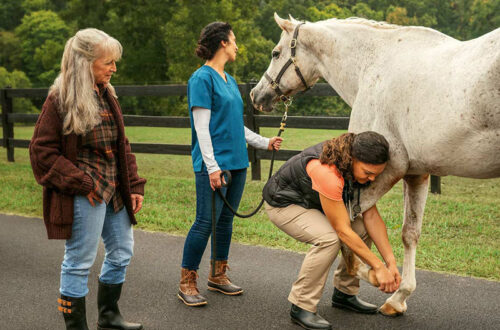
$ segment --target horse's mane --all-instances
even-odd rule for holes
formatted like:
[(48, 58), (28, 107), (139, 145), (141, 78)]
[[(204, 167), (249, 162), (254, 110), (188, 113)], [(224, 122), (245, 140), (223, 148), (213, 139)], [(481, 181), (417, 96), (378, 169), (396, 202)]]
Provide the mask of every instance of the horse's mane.
[(332, 18), (322, 22), (329, 23), (354, 24), (362, 25), (377, 29), (395, 30), (399, 29), (404, 30), (410, 29), (411, 30), (419, 31), (422, 33), (429, 33), (433, 35), (438, 35), (450, 38), (450, 37), (438, 31), (431, 28), (420, 26), (403, 26), (395, 24), (388, 23), (384, 21), (378, 21), (357, 17), (348, 17), (350, 18), (342, 19)]
[(350, 17), (343, 20), (341, 20), (345, 23), (358, 24), (366, 25), (377, 29), (399, 29), (403, 27), (403, 26), (395, 24), (393, 24), (381, 21), (381, 22), (359, 17)]
[[(394, 24), (388, 23), (384, 21), (377, 21), (353, 16), (348, 18), (343, 19), (333, 18), (321, 21), (315, 23), (332, 23), (351, 24), (355, 24), (362, 25), (376, 29), (387, 30), (411, 30), (416, 31), (427, 34), (433, 37), (439, 37), (449, 39), (454, 39), (441, 32), (428, 27), (420, 26), (405, 26)], [(290, 15), (290, 20), (296, 24), (301, 23)], [(303, 22), (311, 23), (307, 21), (303, 21)]]
[(404, 27), (399, 25), (388, 23), (384, 21), (378, 21), (357, 17), (351, 17), (341, 20), (339, 20), (335, 18), (331, 19), (331, 20), (335, 20), (340, 21), (346, 23), (356, 24), (360, 24), (380, 29), (398, 29)]

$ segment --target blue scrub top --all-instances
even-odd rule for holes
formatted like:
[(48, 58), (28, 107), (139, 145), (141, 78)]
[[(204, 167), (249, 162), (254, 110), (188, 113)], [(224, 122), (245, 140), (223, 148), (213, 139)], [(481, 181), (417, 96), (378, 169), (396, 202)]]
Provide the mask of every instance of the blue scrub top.
[(193, 107), (201, 107), (211, 110), (211, 115), (209, 129), (215, 158), (219, 166), (223, 170), (233, 170), (246, 168), (249, 166), (244, 129), (243, 112), (243, 102), (236, 82), (234, 78), (225, 72), (227, 82), (210, 66), (204, 65), (193, 73), (188, 82), (188, 102), (192, 133), (192, 137), (191, 152), (194, 171), (198, 172), (202, 170), (203, 161), (193, 121), (192, 110)]

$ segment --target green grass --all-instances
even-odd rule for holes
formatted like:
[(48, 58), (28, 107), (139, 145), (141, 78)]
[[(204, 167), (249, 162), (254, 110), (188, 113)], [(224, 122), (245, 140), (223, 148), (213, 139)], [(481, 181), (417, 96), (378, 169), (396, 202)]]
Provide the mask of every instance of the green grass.
[[(478, 180), (450, 177), (442, 177), (442, 195), (429, 195), (426, 208), (421, 238), (417, 250), (417, 268), (496, 280), (500, 280), (500, 179)], [(155, 231), (162, 231), (178, 235), (186, 235), (193, 221), (195, 200), (194, 177), (189, 156), (136, 154), (140, 174), (148, 179), (144, 207), (139, 216), (139, 228)], [(5, 149), (0, 147), (0, 212), (42, 217), (41, 188), (33, 179), (27, 149), (15, 149), (16, 163), (7, 163)], [(245, 244), (260, 245), (302, 252), (308, 249), (307, 245), (299, 243), (276, 228), (262, 211), (250, 219), (235, 219), (234, 240)], [(378, 202), (378, 206), (388, 228), (389, 235), (399, 266), (403, 260), (403, 247), (400, 239), (403, 213), (402, 184), (398, 184)], [(187, 144), (190, 140), (190, 129), (128, 127), (126, 132), (130, 140), (136, 142), (174, 143)], [(283, 149), (301, 149), (328, 138), (339, 135), (342, 131), (287, 129), (284, 133)], [(249, 177), (240, 209), (245, 214), (258, 204), (264, 181), (252, 181)], [(32, 134), (32, 127), (15, 127), (15, 137), (21, 139), (30, 139)], [(268, 136), (274, 135), (278, 129), (261, 129), (262, 134)], [(262, 176), (265, 177), (270, 162), (262, 161)], [(279, 168), (282, 162), (276, 162), (275, 168)]]

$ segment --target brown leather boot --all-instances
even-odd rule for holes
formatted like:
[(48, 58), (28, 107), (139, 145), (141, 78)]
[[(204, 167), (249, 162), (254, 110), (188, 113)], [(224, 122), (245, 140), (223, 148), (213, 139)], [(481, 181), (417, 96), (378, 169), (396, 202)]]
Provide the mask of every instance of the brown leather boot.
[(230, 269), (227, 263), (227, 260), (216, 260), (215, 265), (215, 276), (212, 276), (212, 262), (210, 265), (210, 269), (208, 281), (208, 289), (212, 291), (217, 291), (227, 295), (238, 295), (243, 293), (243, 289), (231, 283), (230, 279), (226, 276), (226, 270)]
[(197, 281), (198, 275), (195, 270), (189, 270), (181, 267), (181, 277), (179, 289), (178, 294), (179, 299), (183, 300), (183, 303), (189, 306), (202, 306), (207, 304), (206, 298), (202, 296), (197, 288)]

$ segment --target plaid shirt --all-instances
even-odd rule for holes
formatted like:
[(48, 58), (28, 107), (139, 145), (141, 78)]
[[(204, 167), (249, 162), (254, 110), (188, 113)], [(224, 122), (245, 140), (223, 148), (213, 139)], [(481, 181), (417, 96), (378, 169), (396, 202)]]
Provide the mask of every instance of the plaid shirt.
[(104, 95), (109, 91), (101, 85), (99, 85), (99, 93), (95, 93), (99, 105), (102, 122), (95, 127), (81, 138), (82, 147), (77, 157), (78, 167), (91, 177), (94, 182), (94, 192), (108, 204), (111, 200), (116, 214), (124, 206), (123, 201), (118, 189), (118, 182), (117, 173), (118, 169), (117, 162), (117, 150), (118, 130), (109, 105)]

